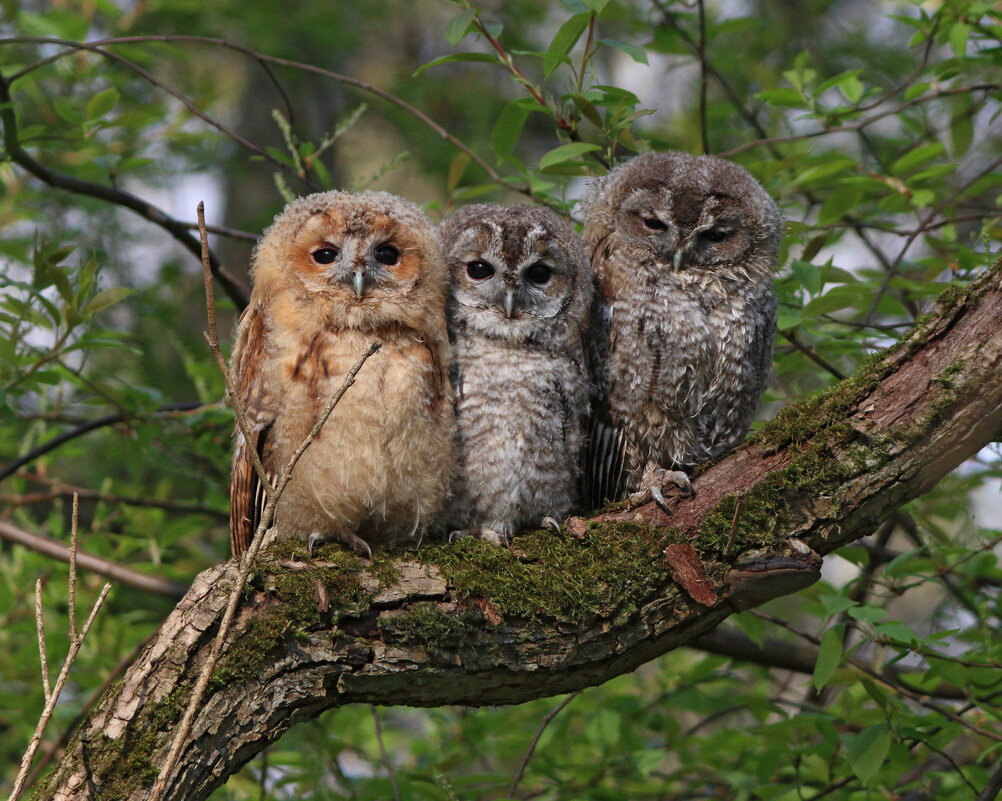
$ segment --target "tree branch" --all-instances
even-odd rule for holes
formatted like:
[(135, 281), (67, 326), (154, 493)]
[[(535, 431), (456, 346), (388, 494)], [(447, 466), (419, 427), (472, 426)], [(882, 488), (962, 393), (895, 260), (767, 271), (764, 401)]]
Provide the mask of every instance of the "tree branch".
[[(4, 147), (12, 161), (48, 185), (78, 194), (94, 197), (126, 208), (162, 228), (189, 251), (200, 258), (201, 250), (199, 240), (191, 235), (186, 224), (171, 217), (163, 211), (141, 198), (117, 188), (79, 179), (50, 169), (33, 158), (20, 144), (16, 116), (8, 82), (0, 73), (0, 115), (4, 136)], [(240, 310), (247, 305), (249, 294), (247, 288), (221, 266), (215, 255), (211, 253), (210, 260), (213, 275)]]
[[(515, 538), (509, 551), (472, 539), (380, 554), (368, 563), (334, 546), (324, 546), (309, 560), (301, 543), (287, 543), (260, 553), (195, 721), (167, 784), (165, 798), (199, 801), (293, 724), (344, 704), (507, 704), (567, 692), (603, 682), (707, 633), (733, 612), (803, 588), (818, 578), (818, 559), (804, 545), (823, 555), (872, 531), (901, 505), (920, 495), (1002, 432), (1002, 262), (963, 293), (951, 292), (937, 312), (901, 343), (832, 389), (787, 408), (752, 441), (696, 476), (694, 497), (678, 501), (670, 519), (651, 502), (636, 509), (620, 504), (588, 519), (570, 518), (561, 535), (535, 531)], [(37, 798), (86, 798), (90, 782), (102, 797), (142, 798), (156, 773), (212, 644), (240, 566), (233, 561), (204, 571), (114, 692), (92, 713)], [(913, 690), (908, 697), (928, 703), (929, 697)]]

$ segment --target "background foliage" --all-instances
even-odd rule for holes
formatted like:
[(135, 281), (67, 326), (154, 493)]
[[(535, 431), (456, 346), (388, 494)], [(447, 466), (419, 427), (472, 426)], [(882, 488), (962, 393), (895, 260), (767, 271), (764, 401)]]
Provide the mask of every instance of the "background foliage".
[[(947, 285), (966, 282), (989, 264), (998, 248), (1002, 191), (1002, 7), (998, 2), (804, 0), (570, 0), (470, 3), (422, 0), (367, 3), (153, 2), (4, 2), (0, 65), (12, 102), (4, 105), (5, 158), (0, 168), (0, 460), (25, 462), (0, 485), (0, 522), (67, 541), (70, 491), (81, 491), (81, 548), (135, 570), (184, 583), (229, 552), (226, 521), (231, 414), (221, 406), (222, 384), (202, 338), (204, 315), (199, 264), (155, 223), (111, 203), (32, 177), (13, 143), (15, 119), (22, 153), (60, 175), (128, 192), (190, 224), (199, 198), (219, 231), (211, 242), (228, 271), (243, 277), (252, 240), (291, 195), (331, 187), (389, 189), (423, 204), (435, 218), (466, 202), (482, 199), (545, 202), (572, 216), (586, 179), (638, 150), (671, 148), (729, 156), (748, 167), (779, 202), (789, 222), (777, 287), (781, 303), (775, 376), (762, 415), (853, 372), (862, 359), (901, 336)], [(1000, 707), (998, 451), (989, 448), (826, 568), (826, 580), (795, 597), (732, 619), (729, 631), (802, 660), (800, 672), (686, 648), (580, 695), (501, 709), (341, 709), (294, 730), (220, 789), (216, 798), (587, 799), (990, 799), (999, 791)], [(26, 547), (0, 541), (0, 775), (10, 782), (42, 706), (31, 587), (42, 578), (50, 658), (66, 650), (66, 567)], [(169, 611), (175, 600), (118, 582), (83, 648), (39, 759), (57, 751), (76, 719)], [(96, 597), (103, 578), (84, 572), (77, 596), (81, 609)], [(536, 730), (543, 733), (522, 772)], [(223, 307), (238, 309), (239, 291)]]

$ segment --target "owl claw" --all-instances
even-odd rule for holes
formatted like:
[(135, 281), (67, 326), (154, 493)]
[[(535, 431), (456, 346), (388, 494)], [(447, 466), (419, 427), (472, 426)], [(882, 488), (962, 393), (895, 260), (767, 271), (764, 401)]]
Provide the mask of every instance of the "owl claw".
[(633, 505), (639, 505), (645, 502), (650, 498), (667, 514), (671, 515), (672, 511), (663, 495), (663, 486), (667, 483), (673, 484), (681, 490), (683, 497), (690, 497), (695, 494), (690, 479), (684, 471), (678, 470), (670, 470), (657, 467), (648, 466), (642, 479), (642, 490), (631, 495), (628, 500)]
[(471, 537), (489, 542), (495, 546), (507, 548), (509, 544), (507, 536), (499, 533), (487, 527), (483, 527), (479, 529), (474, 529), (454, 530), (449, 533), (448, 540), (451, 543), (457, 540), (463, 539)]
[(509, 540), (507, 535), (495, 531), (486, 527), (482, 527), (478, 533), (474, 534), (477, 538), (491, 543), (499, 547), (506, 548), (509, 546)]
[[(339, 541), (348, 546), (358, 555), (373, 560), (371, 548), (367, 542), (353, 533), (343, 533), (334, 536), (332, 539)], [(325, 541), (325, 539), (320, 533), (312, 532), (307, 539), (308, 551), (308, 555), (312, 560), (312, 553), (313, 549), (316, 545)]]
[(560, 535), (561, 531), (559, 522), (550, 516), (545, 516), (541, 522), (541, 526), (545, 528), (550, 528)]

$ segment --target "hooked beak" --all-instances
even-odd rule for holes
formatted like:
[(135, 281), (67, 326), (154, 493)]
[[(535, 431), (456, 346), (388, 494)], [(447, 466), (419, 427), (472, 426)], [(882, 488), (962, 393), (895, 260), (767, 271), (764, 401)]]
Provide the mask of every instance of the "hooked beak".
[(513, 315), (515, 300), (516, 288), (509, 288), (506, 292), (504, 302), (505, 313), (507, 318), (511, 318)]
[(681, 269), (683, 254), (683, 250), (684, 249), (680, 248), (675, 251), (673, 260), (674, 268), (677, 271)]
[(353, 285), (356, 295), (360, 300), (363, 296), (364, 284), (364, 278), (362, 272), (358, 270), (355, 270), (353, 278)]

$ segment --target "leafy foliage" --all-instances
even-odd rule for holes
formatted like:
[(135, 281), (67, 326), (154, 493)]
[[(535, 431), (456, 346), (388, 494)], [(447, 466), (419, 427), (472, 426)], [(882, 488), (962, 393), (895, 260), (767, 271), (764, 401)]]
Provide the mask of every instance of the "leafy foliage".
[[(212, 243), (231, 272), (242, 273), (253, 238), (290, 195), (331, 187), (386, 187), (424, 203), (433, 214), (481, 198), (545, 203), (572, 216), (585, 179), (638, 150), (673, 148), (730, 156), (747, 166), (780, 203), (787, 218), (776, 373), (762, 416), (853, 371), (870, 353), (899, 339), (949, 284), (966, 282), (994, 260), (1002, 234), (1001, 13), (994, 2), (676, 2), (672, 0), (569, 0), (476, 5), (464, 0), (353, 4), (173, 3), (5, 4), (3, 14), (16, 34), (0, 40), (0, 71), (9, 86), (0, 212), (0, 455), (23, 462), (1, 487), (5, 522), (66, 541), (70, 490), (82, 491), (81, 548), (136, 570), (184, 581), (225, 554), (230, 413), (221, 406), (222, 384), (201, 337), (204, 314), (199, 268), (152, 220), (80, 191), (79, 182), (128, 190), (183, 223), (195, 214), (170, 196), (212, 195), (220, 228)], [(978, 798), (998, 765), (1000, 673), (997, 554), (1002, 533), (982, 524), (998, 514), (998, 450), (989, 448), (829, 567), (826, 580), (788, 602), (736, 617), (733, 629), (771, 651), (802, 655), (801, 672), (685, 649), (558, 705), (550, 699), (505, 709), (379, 710), (380, 737), (370, 709), (344, 708), (294, 730), (220, 790), (217, 798), (618, 799)], [(0, 546), (0, 759), (12, 775), (42, 705), (30, 588), (43, 578), (49, 656), (65, 653), (65, 568), (33, 550), (5, 543)], [(119, 583), (86, 643), (48, 736), (54, 742), (174, 603)], [(11, 143), (18, 140), (32, 160), (78, 183), (69, 193), (31, 175)], [(103, 580), (85, 573), (76, 602), (91, 603)], [(536, 731), (539, 743), (521, 776), (519, 766)]]

